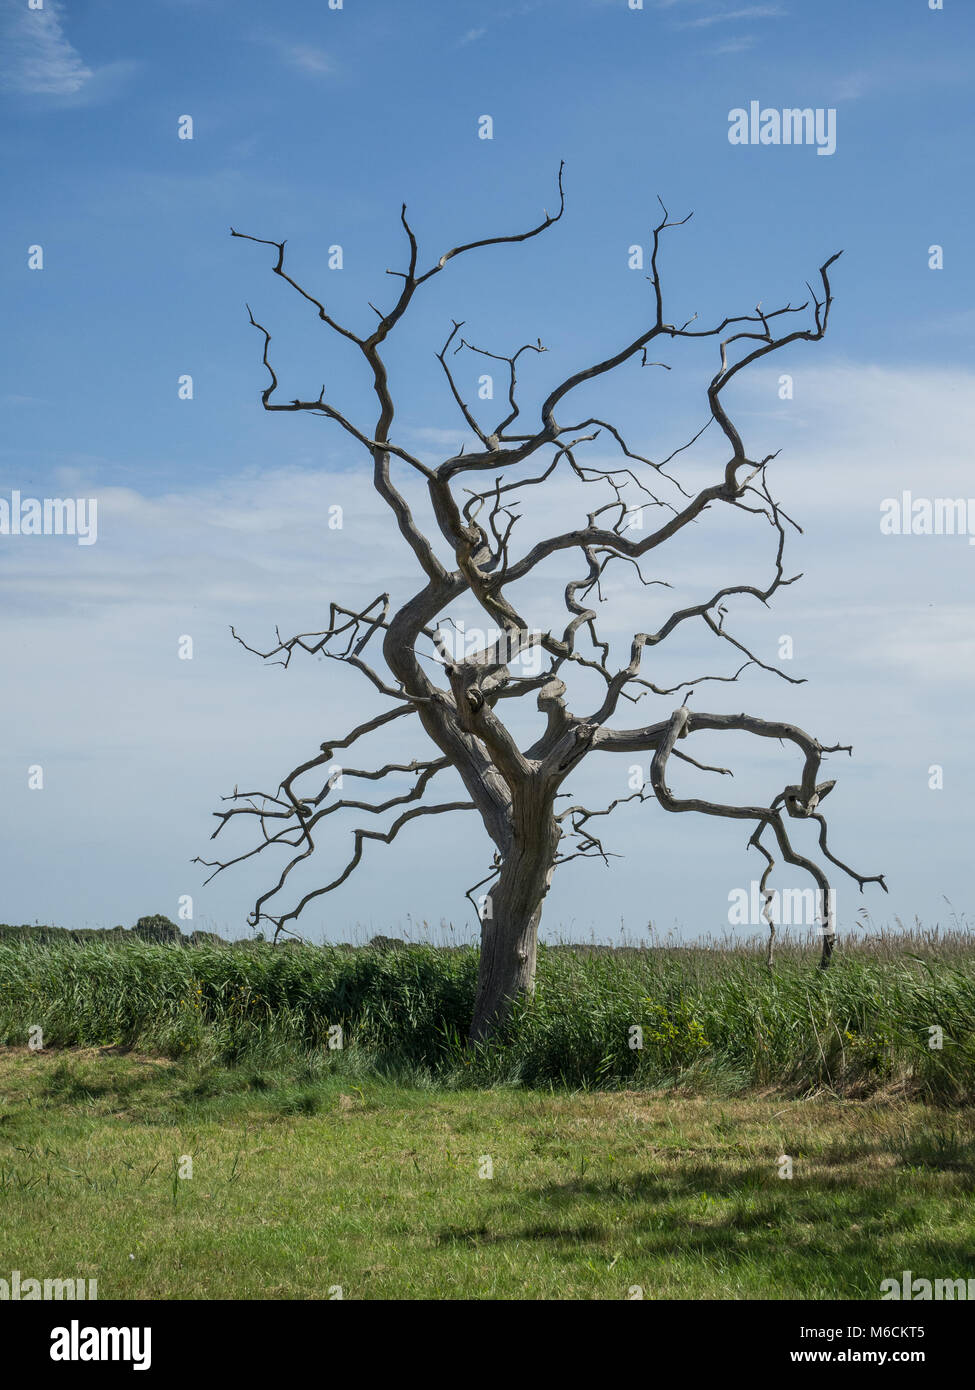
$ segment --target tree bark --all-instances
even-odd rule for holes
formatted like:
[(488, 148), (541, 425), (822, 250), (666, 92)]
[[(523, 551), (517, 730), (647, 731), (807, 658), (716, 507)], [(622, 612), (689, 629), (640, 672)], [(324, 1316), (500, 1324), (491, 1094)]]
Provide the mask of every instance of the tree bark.
[(472, 1043), (484, 1041), (498, 1030), (509, 1017), (514, 1001), (534, 993), (537, 952), (537, 936), (544, 898), (548, 891), (554, 870), (559, 831), (553, 820), (549, 827), (538, 827), (530, 844), (516, 843), (505, 857), (494, 889), (487, 899), (481, 930), (481, 944), (477, 992), (469, 1038)]

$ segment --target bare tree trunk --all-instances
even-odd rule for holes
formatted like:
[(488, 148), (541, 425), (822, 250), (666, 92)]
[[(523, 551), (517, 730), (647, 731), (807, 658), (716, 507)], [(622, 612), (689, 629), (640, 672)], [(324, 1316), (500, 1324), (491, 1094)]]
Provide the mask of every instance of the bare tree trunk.
[(836, 942), (835, 931), (831, 919), (827, 919), (822, 929), (823, 935), (823, 941), (821, 957), (819, 966), (821, 970), (829, 969)]
[(496, 1031), (507, 1018), (516, 999), (531, 995), (534, 990), (537, 950), (537, 934), (544, 900), (554, 872), (558, 832), (553, 825), (554, 834), (536, 835), (535, 843), (522, 847), (515, 846), (504, 860), (495, 888), (487, 900), (482, 924), (478, 986), (469, 1038), (471, 1042), (484, 1041)]

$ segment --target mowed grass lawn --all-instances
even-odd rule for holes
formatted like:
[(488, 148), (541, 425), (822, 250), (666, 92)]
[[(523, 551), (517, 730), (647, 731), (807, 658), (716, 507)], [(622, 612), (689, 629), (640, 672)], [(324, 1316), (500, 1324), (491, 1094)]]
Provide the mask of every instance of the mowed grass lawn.
[[(331, 1076), (298, 1082), (109, 1052), (1, 1050), (0, 1059), (0, 1277), (96, 1277), (101, 1299), (318, 1299), (340, 1285), (344, 1299), (625, 1299), (639, 1285), (645, 1298), (877, 1298), (881, 1280), (909, 1269), (921, 1277), (975, 1277), (975, 1112), (882, 1100), (709, 1099), (661, 1093), (419, 1089)], [(779, 1177), (782, 1154), (792, 1158), (793, 1179)], [(192, 1178), (178, 1176), (185, 1155), (192, 1157)]]

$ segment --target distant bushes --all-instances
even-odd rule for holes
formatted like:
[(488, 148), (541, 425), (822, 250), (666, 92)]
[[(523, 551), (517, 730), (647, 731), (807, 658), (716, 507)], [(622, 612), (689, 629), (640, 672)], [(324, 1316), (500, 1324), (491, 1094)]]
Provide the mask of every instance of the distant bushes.
[(18, 941), (45, 945), (60, 944), (80, 944), (84, 942), (119, 942), (133, 939), (142, 941), (183, 945), (228, 944), (216, 934), (196, 930), (187, 936), (183, 934), (177, 924), (161, 914), (140, 917), (131, 930), (119, 925), (107, 930), (97, 929), (70, 929), (46, 925), (18, 925), (0, 924), (0, 943)]
[(0, 941), (0, 1042), (24, 1046), (30, 1026), (41, 1025), (46, 1046), (115, 1046), (206, 1057), (227, 1064), (256, 1059), (303, 1064), (311, 1053), (326, 1067), (407, 1072), (432, 1084), (653, 1088), (674, 1085), (710, 1092), (768, 1088), (801, 1095), (823, 1088), (848, 1096), (895, 1090), (945, 1102), (975, 1101), (975, 948), (970, 937), (943, 938), (923, 955), (906, 944), (840, 953), (829, 972), (816, 971), (806, 953), (785, 951), (774, 975), (763, 968), (757, 948), (665, 948), (621, 951), (540, 947), (536, 996), (517, 1009), (503, 1040), (472, 1050), (464, 1045), (476, 984), (477, 950), (378, 942), (365, 948), (199, 944), (192, 950), (140, 939), (139, 925), (123, 938), (100, 932), (97, 940)]

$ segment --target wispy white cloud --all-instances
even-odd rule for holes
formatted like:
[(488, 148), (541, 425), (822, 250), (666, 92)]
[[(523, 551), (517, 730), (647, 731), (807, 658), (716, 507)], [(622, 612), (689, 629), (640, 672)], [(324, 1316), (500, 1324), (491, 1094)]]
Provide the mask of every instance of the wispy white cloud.
[(318, 47), (301, 43), (292, 43), (276, 39), (272, 41), (282, 61), (288, 66), (298, 71), (315, 76), (326, 76), (335, 72), (335, 64), (326, 52)]
[(0, 63), (0, 85), (6, 90), (15, 93), (54, 96), (71, 96), (79, 93), (92, 78), (93, 72), (67, 38), (63, 28), (61, 7), (53, 0), (48, 0), (43, 9), (33, 10), (13, 0), (6, 0), (2, 13), (2, 59)]
[(458, 45), (463, 46), (475, 42), (484, 36), (487, 32), (486, 27), (470, 28), (462, 37)]
[(134, 59), (121, 59), (93, 67), (84, 60), (64, 34), (64, 9), (53, 0), (47, 0), (42, 10), (30, 10), (18, 0), (0, 0), (0, 90), (18, 97), (35, 97), (61, 108), (94, 106), (111, 100), (121, 93), (141, 64)]
[(868, 70), (862, 70), (839, 75), (834, 78), (833, 93), (834, 99), (843, 100), (854, 100), (863, 96), (877, 85), (875, 77)]
[(787, 13), (780, 5), (752, 5), (734, 10), (728, 10), (701, 16), (684, 21), (681, 27), (692, 28), (706, 28), (717, 24), (742, 20), (756, 20), (782, 17)]
[(894, 92), (901, 95), (936, 86), (940, 87), (971, 82), (970, 64), (964, 55), (939, 55), (935, 61), (916, 56), (873, 60), (869, 67), (823, 74), (823, 79), (828, 85), (831, 100), (852, 100)]
[(734, 54), (748, 51), (754, 46), (756, 41), (752, 35), (740, 38), (728, 40), (714, 46), (709, 50), (712, 54), (719, 55)]

